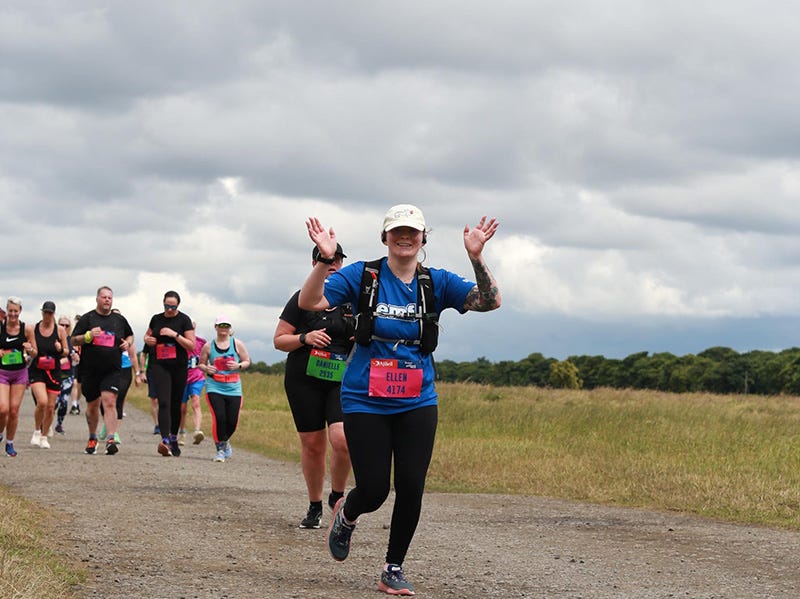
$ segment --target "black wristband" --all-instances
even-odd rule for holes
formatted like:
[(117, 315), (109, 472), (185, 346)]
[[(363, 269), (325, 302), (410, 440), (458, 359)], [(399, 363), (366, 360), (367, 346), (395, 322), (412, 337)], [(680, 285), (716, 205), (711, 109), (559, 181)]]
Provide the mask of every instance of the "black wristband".
[(325, 258), (320, 255), (316, 258), (316, 262), (320, 262), (324, 264), (330, 265), (334, 263), (336, 258), (334, 254), (334, 256), (329, 258)]
[(304, 345), (306, 344), (306, 333), (301, 333), (299, 336), (299, 340), (303, 346)]

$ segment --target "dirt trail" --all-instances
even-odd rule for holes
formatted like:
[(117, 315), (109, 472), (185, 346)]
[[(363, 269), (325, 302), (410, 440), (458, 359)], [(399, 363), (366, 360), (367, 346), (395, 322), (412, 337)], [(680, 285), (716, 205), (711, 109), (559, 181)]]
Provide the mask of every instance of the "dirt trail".
[[(54, 437), (50, 451), (28, 446), (33, 421), (30, 395), (26, 395), (15, 459), (0, 458), (0, 483), (62, 515), (51, 543), (88, 567), (91, 580), (78, 592), (81, 597), (255, 598), (381, 597), (375, 586), (386, 546), (391, 504), (363, 517), (354, 535), (350, 559), (337, 564), (327, 555), (324, 530), (301, 530), (296, 527), (306, 507), (303, 481), (298, 465), (274, 461), (235, 448), (234, 458), (225, 464), (212, 463), (213, 444), (189, 445), (181, 458), (158, 457), (150, 417), (130, 407), (123, 425), (121, 452), (115, 456), (83, 454), (87, 430), (82, 416), (67, 416), (67, 435)], [(602, 507), (530, 497), (428, 493), (421, 522), (404, 569), (417, 589), (417, 596), (435, 598), (468, 597), (799, 597), (800, 589), (800, 534), (753, 527), (737, 526), (677, 515)], [(327, 509), (322, 523), (326, 526), (331, 514)]]

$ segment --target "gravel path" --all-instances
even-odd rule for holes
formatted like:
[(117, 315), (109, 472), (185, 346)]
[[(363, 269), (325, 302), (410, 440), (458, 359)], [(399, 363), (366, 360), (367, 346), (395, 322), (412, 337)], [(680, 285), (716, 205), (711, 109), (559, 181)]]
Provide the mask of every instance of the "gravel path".
[[(0, 483), (64, 516), (52, 534), (52, 543), (89, 568), (90, 580), (77, 594), (82, 597), (252, 598), (381, 597), (375, 586), (386, 546), (391, 505), (363, 517), (354, 535), (351, 556), (341, 564), (327, 556), (324, 530), (301, 530), (296, 527), (307, 505), (299, 466), (257, 456), (234, 448), (234, 459), (223, 464), (212, 463), (213, 444), (189, 445), (181, 458), (158, 457), (149, 416), (130, 407), (123, 425), (121, 452), (115, 456), (83, 454), (87, 430), (82, 416), (67, 416), (67, 435), (54, 437), (50, 451), (28, 446), (32, 424), (32, 400), (26, 395), (15, 459), (0, 459)], [(800, 597), (800, 533), (726, 524), (671, 514), (601, 507), (532, 497), (428, 493), (421, 522), (404, 568), (419, 596), (435, 598), (470, 597)], [(331, 511), (326, 509), (323, 524), (328, 523)]]

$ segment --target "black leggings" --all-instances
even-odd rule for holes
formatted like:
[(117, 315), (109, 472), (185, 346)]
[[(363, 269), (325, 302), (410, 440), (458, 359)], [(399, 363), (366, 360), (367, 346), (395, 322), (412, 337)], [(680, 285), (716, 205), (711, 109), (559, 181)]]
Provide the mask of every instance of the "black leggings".
[(362, 514), (377, 511), (389, 495), (391, 466), (394, 457), (394, 478), (395, 500), (386, 559), (387, 563), (402, 564), (415, 532), (420, 517), (425, 481), (432, 454), (438, 418), (438, 406), (430, 406), (392, 415), (380, 415), (361, 413), (344, 414), (344, 428), (355, 478), (356, 486), (347, 495), (345, 517), (352, 522)]
[(212, 417), (212, 433), (215, 443), (223, 443), (229, 440), (236, 430), (242, 403), (242, 396), (234, 396), (224, 395), (213, 392), (207, 392), (207, 399)]
[(162, 437), (177, 435), (179, 430), (181, 415), (181, 407), (187, 379), (187, 365), (185, 361), (182, 365), (174, 366), (166, 366), (154, 361), (148, 365), (148, 379), (158, 399), (158, 425)]

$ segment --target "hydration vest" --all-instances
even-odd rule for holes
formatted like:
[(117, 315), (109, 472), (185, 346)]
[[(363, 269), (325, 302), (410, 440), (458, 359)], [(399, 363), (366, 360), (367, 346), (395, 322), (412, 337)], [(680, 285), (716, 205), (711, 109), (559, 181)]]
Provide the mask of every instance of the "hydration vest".
[(400, 339), (383, 339), (374, 335), (377, 299), (382, 259), (364, 263), (356, 320), (355, 341), (361, 345), (368, 345), (373, 339), (396, 344), (418, 345), (422, 354), (431, 354), (437, 348), (439, 328), (438, 322), (439, 316), (435, 309), (435, 301), (433, 284), (429, 269), (419, 266), (415, 275), (418, 284), (417, 313), (409, 318), (420, 321), (420, 338), (412, 340)]

